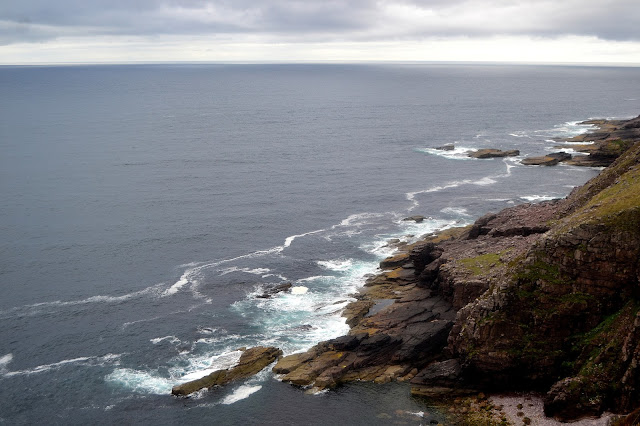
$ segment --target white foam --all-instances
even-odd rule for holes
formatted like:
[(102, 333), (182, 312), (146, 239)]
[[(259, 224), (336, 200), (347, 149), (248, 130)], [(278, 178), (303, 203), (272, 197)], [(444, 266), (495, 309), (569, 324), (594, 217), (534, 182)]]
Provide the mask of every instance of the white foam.
[(319, 275), (317, 276), (313, 276), (300, 279), (295, 282), (300, 283), (304, 283), (312, 281), (321, 280), (332, 279), (336, 277), (329, 275)]
[(416, 196), (423, 194), (442, 191), (442, 190), (454, 188), (458, 187), (461, 185), (472, 183), (472, 180), (464, 180), (462, 181), (454, 181), (441, 186), (436, 186), (423, 190), (406, 193), (405, 196), (407, 200), (412, 202), (412, 206), (408, 210), (409, 212), (413, 210), (421, 204), (416, 200)]
[(169, 288), (163, 292), (162, 297), (170, 296), (175, 294), (183, 287), (187, 284), (189, 283), (188, 274), (189, 273), (185, 272), (176, 283), (175, 283)]
[(166, 395), (171, 392), (172, 386), (176, 384), (173, 380), (155, 375), (148, 372), (125, 368), (118, 368), (105, 377), (105, 381), (120, 386), (137, 393)]
[(171, 343), (179, 343), (182, 341), (175, 336), (169, 335), (171, 336), (167, 336), (156, 338), (150, 339), (150, 343), (151, 341), (154, 345), (166, 340), (167, 340)]
[(461, 147), (457, 146), (452, 150), (446, 150), (431, 148), (417, 148), (416, 151), (432, 155), (454, 160), (472, 160), (474, 159), (468, 156), (469, 151), (473, 151), (473, 148), (467, 147)]
[(441, 212), (447, 214), (459, 215), (466, 216), (470, 216), (466, 208), (460, 207), (447, 207), (442, 209), (441, 208)]
[(338, 260), (318, 261), (317, 264), (322, 268), (335, 271), (345, 271), (349, 269), (353, 264), (353, 259), (336, 259)]
[[(241, 350), (235, 350), (231, 351), (226, 351), (214, 356), (205, 354), (200, 356), (192, 357), (188, 358), (188, 365), (184, 367), (175, 368), (171, 370), (173, 376), (178, 377), (173, 381), (176, 383), (183, 383), (201, 378), (215, 371), (231, 368), (237, 364), (242, 354)], [(203, 339), (197, 341), (201, 342)]]
[(595, 144), (595, 141), (592, 141), (576, 142), (565, 141), (561, 143), (565, 145), (591, 145)]
[(290, 247), (293, 241), (297, 238), (315, 234), (326, 231), (325, 229), (321, 229), (319, 230), (311, 231), (306, 233), (294, 235), (286, 238), (284, 244), (284, 248)]
[(96, 295), (83, 299), (67, 301), (61, 301), (43, 302), (15, 307), (0, 311), (0, 318), (7, 318), (17, 316), (32, 316), (37, 315), (51, 308), (60, 308), (78, 305), (98, 303), (120, 303), (141, 296), (151, 294), (158, 294), (163, 284), (158, 284), (138, 291), (119, 296)]
[(0, 373), (6, 374), (7, 371), (8, 373), (8, 364), (13, 360), (13, 356), (12, 352), (0, 357)]
[(522, 131), (517, 131), (519, 132), (510, 133), (509, 135), (514, 137), (521, 138), (530, 138), (530, 137), (526, 132)]
[(240, 272), (247, 273), (255, 275), (262, 275), (267, 274), (271, 270), (267, 268), (241, 268), (234, 266), (221, 270), (220, 276), (226, 275), (230, 273), (236, 272)]
[(262, 389), (262, 385), (256, 385), (252, 386), (248, 385), (243, 385), (234, 390), (234, 392), (230, 395), (229, 395), (220, 402), (225, 405), (229, 405), (244, 399), (248, 398), (249, 396)]
[(295, 286), (291, 288), (291, 294), (296, 295), (303, 295), (307, 293), (308, 292), (308, 288), (304, 286)]
[(100, 356), (81, 357), (70, 359), (66, 359), (55, 363), (40, 365), (31, 369), (12, 371), (8, 371), (3, 374), (6, 376), (27, 375), (36, 374), (58, 369), (66, 365), (75, 364), (87, 366), (103, 366), (109, 364), (117, 364), (122, 354), (106, 354), (108, 355)]
[(530, 202), (536, 202), (550, 200), (557, 198), (556, 196), (544, 195), (531, 195), (529, 196), (520, 196), (520, 198)]
[(341, 222), (339, 225), (335, 225), (331, 228), (334, 229), (339, 226), (360, 226), (365, 225), (370, 223), (370, 219), (380, 218), (384, 216), (384, 214), (378, 213), (360, 213), (358, 214), (354, 214), (343, 220)]
[(496, 183), (496, 180), (493, 179), (489, 177), (485, 177), (481, 179), (473, 182), (474, 185), (478, 185), (483, 186), (490, 185)]

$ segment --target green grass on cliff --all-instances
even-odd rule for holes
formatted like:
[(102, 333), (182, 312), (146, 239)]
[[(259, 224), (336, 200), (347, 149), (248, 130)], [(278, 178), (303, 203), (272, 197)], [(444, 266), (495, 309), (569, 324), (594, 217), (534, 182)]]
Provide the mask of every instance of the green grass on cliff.
[(603, 224), (630, 231), (640, 230), (640, 165), (636, 165), (616, 179), (615, 183), (607, 187), (595, 195), (566, 222), (569, 227), (573, 227), (583, 224)]
[(595, 223), (603, 221), (608, 224), (619, 225), (624, 225), (624, 220), (619, 217), (621, 212), (628, 212), (636, 207), (640, 207), (640, 143), (636, 143), (621, 156), (610, 166), (604, 170), (596, 177), (578, 189), (569, 198), (570, 204), (576, 206), (577, 210), (563, 221), (560, 222), (558, 231), (562, 232), (568, 229), (583, 223)]
[(470, 258), (460, 259), (459, 262), (474, 275), (476, 276), (484, 274), (490, 271), (490, 269), (503, 264), (503, 263), (500, 259), (501, 257), (506, 251), (495, 253), (489, 253), (482, 255), (477, 256)]

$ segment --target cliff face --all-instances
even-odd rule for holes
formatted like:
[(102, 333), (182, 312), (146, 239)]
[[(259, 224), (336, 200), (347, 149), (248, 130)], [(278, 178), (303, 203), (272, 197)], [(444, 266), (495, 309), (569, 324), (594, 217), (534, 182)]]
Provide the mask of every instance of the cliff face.
[(463, 364), (463, 373), (470, 382), (493, 388), (550, 388), (545, 407), (548, 415), (568, 419), (609, 410), (628, 412), (640, 405), (640, 340), (639, 287), (640, 257), (640, 144), (636, 144), (600, 175), (559, 203), (548, 230), (526, 252), (511, 261), (484, 294), (459, 310), (449, 341), (449, 349)]

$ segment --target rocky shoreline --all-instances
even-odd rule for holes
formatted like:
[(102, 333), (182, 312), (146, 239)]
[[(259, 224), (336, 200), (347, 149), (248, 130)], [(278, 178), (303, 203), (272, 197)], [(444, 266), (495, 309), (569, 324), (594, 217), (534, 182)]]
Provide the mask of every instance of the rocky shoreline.
[[(319, 343), (306, 352), (279, 358), (272, 370), (284, 381), (316, 392), (352, 381), (409, 382), (412, 394), (433, 398), (460, 398), (480, 392), (535, 391), (544, 393), (544, 414), (565, 422), (608, 412), (624, 414), (640, 409), (640, 117), (625, 121), (593, 121), (601, 130), (577, 137), (582, 141), (601, 141), (587, 146), (591, 153), (576, 165), (602, 165), (606, 158), (610, 165), (598, 176), (574, 191), (565, 199), (521, 205), (481, 217), (470, 227), (449, 229), (411, 244), (389, 241), (398, 251), (380, 263), (381, 273), (370, 278), (342, 313), (351, 329), (347, 335)], [(509, 424), (499, 414), (482, 424)]]
[(638, 282), (640, 251), (640, 151), (639, 118), (614, 124), (605, 132), (580, 136), (583, 140), (602, 139), (605, 147), (620, 128), (634, 137), (614, 145), (626, 148), (608, 169), (563, 200), (521, 205), (479, 218), (471, 227), (451, 229), (398, 249), (397, 254), (381, 262), (382, 273), (370, 279), (343, 312), (351, 329), (348, 335), (320, 343), (306, 352), (281, 358), (273, 369), (284, 381), (316, 391), (359, 379), (381, 383), (393, 380), (410, 382), (412, 394), (434, 397), (463, 395), (479, 391), (535, 390), (546, 393), (544, 413), (564, 421), (599, 415), (607, 410), (625, 414), (640, 407), (640, 287)]

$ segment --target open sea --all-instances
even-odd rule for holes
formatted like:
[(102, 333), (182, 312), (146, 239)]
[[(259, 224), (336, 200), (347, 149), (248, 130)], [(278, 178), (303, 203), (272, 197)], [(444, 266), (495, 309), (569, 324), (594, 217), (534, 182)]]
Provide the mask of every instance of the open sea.
[[(393, 237), (410, 241), (438, 229), (470, 223), (483, 214), (517, 204), (561, 197), (596, 174), (599, 170), (566, 166), (530, 167), (519, 165), (519, 158), (554, 151), (552, 138), (569, 137), (591, 129), (577, 122), (595, 117), (628, 118), (640, 114), (640, 68), (557, 66), (395, 64), (377, 65), (141, 65), (26, 67), (0, 66), (0, 424), (312, 424), (427, 424), (443, 415), (410, 395), (408, 385), (355, 383), (313, 396), (280, 381), (268, 370), (244, 381), (181, 400), (170, 395), (171, 386), (235, 364), (241, 347), (273, 345), (290, 354), (349, 331), (339, 313), (390, 250), (385, 243)], [(468, 159), (465, 151), (480, 148), (521, 149), (521, 157), (484, 160)], [(267, 299), (255, 298), (267, 288), (289, 281), (298, 291)], [(401, 220), (412, 214), (428, 217), (421, 224)], [(453, 152), (432, 148), (454, 143)]]

